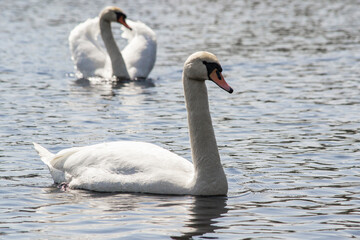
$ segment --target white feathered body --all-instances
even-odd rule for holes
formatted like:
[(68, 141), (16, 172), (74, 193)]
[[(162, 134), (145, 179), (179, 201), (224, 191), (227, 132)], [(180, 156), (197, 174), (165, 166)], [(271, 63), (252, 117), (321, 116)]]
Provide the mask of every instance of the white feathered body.
[(123, 31), (122, 37), (128, 40), (128, 44), (121, 52), (123, 57), (129, 74), (131, 79), (142, 78), (146, 78), (149, 74), (154, 66), (156, 59), (157, 44), (156, 37), (155, 33), (146, 25), (140, 21), (134, 22), (130, 20), (127, 20), (128, 24), (134, 29), (132, 31), (122, 26), (121, 27)]
[[(88, 78), (90, 77), (99, 76), (108, 79), (112, 77), (113, 72), (109, 55), (104, 47), (102, 47), (101, 38), (99, 38), (100, 29), (99, 24), (99, 17), (94, 17), (96, 18), (89, 19), (75, 27), (71, 32), (69, 36), (69, 43), (72, 59), (78, 72), (78, 77)], [(156, 35), (150, 27), (139, 21), (135, 22), (127, 19), (128, 26), (131, 26), (132, 30), (130, 30), (121, 25), (123, 32), (122, 37), (127, 39), (128, 43), (121, 52), (127, 69), (131, 79), (144, 78), (148, 77), (155, 63), (157, 47)]]
[(84, 147), (72, 148), (53, 154), (39, 145), (34, 143), (35, 148), (43, 161), (49, 168), (55, 183), (68, 182), (71, 188), (77, 188), (107, 192), (136, 192), (166, 194), (216, 195), (227, 195), (228, 185), (225, 173), (222, 166), (209, 110), (207, 90), (205, 81), (210, 76), (218, 81), (222, 81), (225, 90), (231, 93), (232, 89), (225, 81), (217, 68), (210, 71), (216, 75), (211, 75), (205, 63), (210, 63), (220, 66), (215, 55), (207, 52), (198, 52), (191, 55), (184, 64), (183, 78), (185, 101), (188, 116), (189, 134), (191, 147), (192, 163), (181, 157), (165, 149), (149, 143), (122, 141), (98, 144)]
[(194, 171), (193, 164), (187, 160), (165, 149), (153, 144), (141, 142), (123, 141), (118, 141), (82, 147), (77, 147), (63, 150), (56, 154), (51, 154), (49, 151), (37, 144), (34, 144), (42, 160), (48, 167), (55, 183), (67, 182), (71, 188), (76, 188), (85, 189), (103, 192), (139, 192), (175, 194), (189, 194), (190, 185), (193, 178)]

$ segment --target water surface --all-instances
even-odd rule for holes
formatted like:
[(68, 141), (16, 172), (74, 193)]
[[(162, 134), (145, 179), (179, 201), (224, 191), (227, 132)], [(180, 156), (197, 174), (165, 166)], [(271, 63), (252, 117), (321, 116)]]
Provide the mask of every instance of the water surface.
[[(0, 139), (0, 239), (77, 239), (82, 238), (123, 239), (209, 239), (343, 239), (360, 237), (360, 173), (359, 169), (360, 109), (360, 24), (360, 6), (356, 0), (336, 1), (230, 1), (148, 1), (1, 1), (2, 16), (0, 36), (2, 40), (0, 51)], [(208, 87), (212, 117), (223, 165), (229, 181), (229, 193), (227, 197), (164, 196), (140, 194), (108, 194), (77, 190), (62, 192), (54, 186), (50, 175), (30, 144), (35, 141), (55, 152), (64, 148), (118, 140), (134, 140), (155, 143), (186, 158), (191, 159), (181, 79), (182, 64), (190, 54), (199, 49), (214, 52), (221, 61), (227, 81), (236, 91), (230, 95), (208, 82)], [(76, 81), (67, 41), (68, 34), (79, 23), (95, 15), (106, 5), (116, 5), (124, 9), (130, 19), (139, 19), (149, 25), (158, 34), (158, 55), (156, 64), (147, 84), (127, 83), (114, 86), (107, 84), (94, 85)], [(120, 36), (121, 31), (114, 25), (115, 35)]]

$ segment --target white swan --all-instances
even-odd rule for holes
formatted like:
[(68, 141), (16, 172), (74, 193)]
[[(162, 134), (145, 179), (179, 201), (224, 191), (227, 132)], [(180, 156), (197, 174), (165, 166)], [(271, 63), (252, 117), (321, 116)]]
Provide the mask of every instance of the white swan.
[(227, 180), (221, 164), (209, 110), (207, 91), (205, 80), (210, 79), (222, 88), (231, 93), (232, 89), (225, 81), (221, 73), (222, 69), (215, 55), (207, 52), (198, 52), (191, 55), (184, 64), (183, 81), (187, 112), (193, 164), (187, 160), (167, 150), (153, 144), (141, 142), (123, 141), (104, 143), (89, 146), (72, 148), (63, 150), (56, 154), (51, 153), (36, 143), (34, 145), (42, 160), (48, 166), (55, 183), (69, 182), (69, 188), (78, 188), (106, 192), (137, 192), (163, 194), (217, 195), (226, 195), (228, 189)]
[[(69, 36), (69, 43), (73, 61), (77, 70), (81, 73), (79, 77), (87, 78), (97, 76), (109, 79), (114, 76), (120, 79), (129, 79), (133, 80), (147, 77), (153, 68), (156, 58), (156, 49), (157, 47), (156, 36), (152, 29), (140, 21), (135, 22), (130, 20), (125, 20), (126, 16), (120, 8), (114, 7), (107, 7), (100, 13), (99, 17), (89, 19), (75, 27), (71, 32)], [(117, 22), (121, 23), (123, 32), (122, 37), (128, 40), (128, 45), (120, 52), (111, 30), (111, 22)], [(106, 51), (97, 40), (100, 32)]]

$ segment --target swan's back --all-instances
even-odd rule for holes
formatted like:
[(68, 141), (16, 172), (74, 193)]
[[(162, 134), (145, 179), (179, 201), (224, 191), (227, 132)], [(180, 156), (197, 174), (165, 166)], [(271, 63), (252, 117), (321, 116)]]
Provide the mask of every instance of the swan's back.
[(89, 19), (82, 23), (76, 26), (71, 32), (69, 36), (69, 43), (71, 54), (77, 70), (78, 70), (82, 77), (86, 78), (96, 76), (101, 76), (106, 78), (110, 78), (112, 74), (111, 63), (108, 55), (103, 47), (101, 47), (98, 41), (98, 37), (100, 32), (99, 23), (99, 18), (98, 17)]
[(56, 154), (51, 154), (39, 145), (35, 144), (36, 149), (43, 158), (51, 158), (43, 160), (48, 166), (51, 171), (53, 178), (56, 183), (69, 182), (70, 187), (86, 189), (97, 191), (116, 192), (133, 192), (170, 193), (177, 194), (186, 193), (186, 185), (192, 179), (193, 173), (193, 165), (185, 159), (165, 149), (153, 144), (141, 142), (123, 141), (119, 141), (67, 149), (63, 150)]
[(155, 63), (156, 59), (157, 43), (156, 39), (156, 35), (152, 29), (145, 24), (139, 21), (132, 21), (127, 19), (128, 24), (130, 25), (133, 30), (132, 31), (122, 26), (123, 33), (122, 37), (128, 40), (128, 45), (121, 51), (129, 74), (131, 79), (142, 78), (146, 78), (150, 73)]

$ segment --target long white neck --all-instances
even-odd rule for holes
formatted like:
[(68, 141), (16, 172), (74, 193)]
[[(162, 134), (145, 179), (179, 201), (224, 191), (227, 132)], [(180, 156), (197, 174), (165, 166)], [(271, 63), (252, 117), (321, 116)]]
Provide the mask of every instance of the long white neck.
[(111, 60), (113, 73), (116, 77), (123, 79), (130, 79), (124, 60), (114, 39), (111, 28), (111, 23), (108, 21), (104, 20), (100, 17), (100, 26), (101, 36), (104, 42), (106, 48)]
[(189, 79), (188, 80), (186, 74), (183, 74), (183, 79), (185, 99), (188, 116), (188, 120), (192, 157), (195, 173), (192, 182), (195, 192), (202, 194), (214, 193), (221, 195), (226, 194), (228, 188), (226, 176), (221, 163), (211, 118), (209, 110), (207, 89), (204, 81), (200, 81)]

